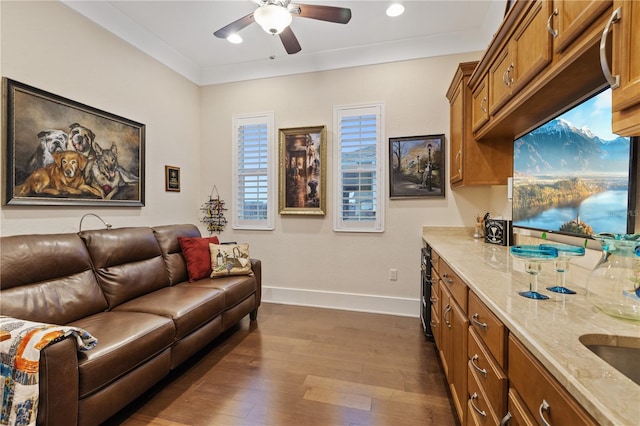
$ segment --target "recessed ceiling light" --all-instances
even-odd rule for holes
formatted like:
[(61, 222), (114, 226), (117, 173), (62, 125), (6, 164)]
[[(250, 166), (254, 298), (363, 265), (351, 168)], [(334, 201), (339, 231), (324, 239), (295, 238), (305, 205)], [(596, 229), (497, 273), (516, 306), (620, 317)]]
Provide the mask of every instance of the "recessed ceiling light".
[(404, 13), (405, 8), (402, 4), (398, 3), (393, 3), (387, 8), (386, 13), (387, 15), (391, 17), (395, 17), (399, 16)]
[(241, 36), (236, 33), (229, 35), (227, 38), (228, 41), (234, 44), (239, 44), (243, 42), (243, 40)]

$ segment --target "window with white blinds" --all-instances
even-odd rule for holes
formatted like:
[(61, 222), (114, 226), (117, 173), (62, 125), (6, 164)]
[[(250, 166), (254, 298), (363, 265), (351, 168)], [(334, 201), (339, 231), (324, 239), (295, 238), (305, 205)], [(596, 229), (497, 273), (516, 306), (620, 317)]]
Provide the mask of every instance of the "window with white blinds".
[(273, 114), (233, 116), (233, 191), (232, 202), (233, 206), (232, 227), (236, 229), (263, 229), (268, 230), (274, 228), (275, 184), (274, 176), (275, 172), (274, 138), (273, 134), (274, 120)]
[(338, 183), (335, 192), (335, 212), (334, 227), (335, 231), (356, 232), (384, 232), (384, 186), (383, 186), (385, 163), (382, 137), (383, 133), (383, 103), (366, 105), (334, 107), (334, 127), (336, 131), (336, 141), (334, 145), (335, 182)]

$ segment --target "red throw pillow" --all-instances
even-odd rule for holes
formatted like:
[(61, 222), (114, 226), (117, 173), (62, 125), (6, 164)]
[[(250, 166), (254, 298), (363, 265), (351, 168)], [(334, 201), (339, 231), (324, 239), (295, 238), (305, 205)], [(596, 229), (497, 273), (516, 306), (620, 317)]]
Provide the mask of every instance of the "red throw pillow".
[(200, 279), (207, 278), (211, 275), (212, 271), (211, 266), (211, 261), (209, 243), (219, 244), (218, 238), (214, 236), (212, 237), (196, 238), (182, 237), (178, 237), (178, 241), (182, 251), (186, 262), (189, 278), (189, 282), (193, 282)]

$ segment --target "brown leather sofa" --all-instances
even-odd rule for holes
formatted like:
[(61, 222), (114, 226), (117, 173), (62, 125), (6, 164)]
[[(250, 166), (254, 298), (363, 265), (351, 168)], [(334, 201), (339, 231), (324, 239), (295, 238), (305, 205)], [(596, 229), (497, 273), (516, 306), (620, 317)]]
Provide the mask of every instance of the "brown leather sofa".
[(25, 320), (82, 327), (98, 339), (98, 346), (86, 352), (77, 351), (75, 339), (65, 339), (41, 350), (40, 373), (40, 397), (37, 425), (96, 425), (102, 423), (157, 383), (171, 371), (248, 314), (255, 321), (261, 298), (261, 261), (252, 259), (252, 275), (199, 280), (191, 283), (177, 237), (201, 237), (198, 228), (192, 225), (170, 225), (166, 226), (125, 228), (63, 234), (10, 236), (0, 238), (0, 313)]

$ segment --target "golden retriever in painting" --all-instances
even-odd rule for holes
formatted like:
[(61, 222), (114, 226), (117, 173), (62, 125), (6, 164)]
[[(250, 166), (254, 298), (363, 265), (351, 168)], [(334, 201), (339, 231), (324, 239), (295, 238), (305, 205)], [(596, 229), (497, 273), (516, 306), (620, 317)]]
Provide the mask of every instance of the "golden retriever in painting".
[(54, 195), (71, 194), (78, 195), (84, 193), (89, 193), (102, 198), (102, 194), (94, 188), (86, 184), (83, 173), (83, 171), (87, 164), (87, 159), (80, 153), (73, 151), (53, 152), (54, 162), (46, 166), (35, 171), (27, 178), (23, 184), (16, 187), (16, 194), (19, 196), (26, 196), (32, 194), (47, 194)]

